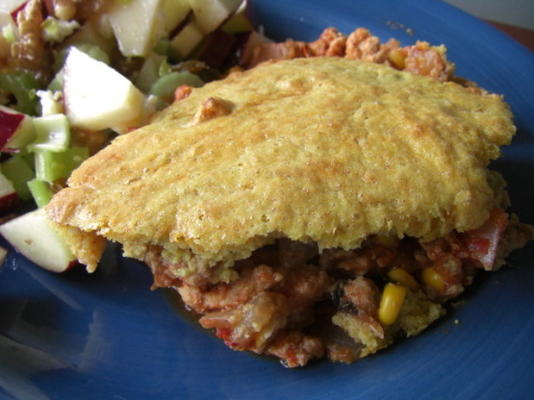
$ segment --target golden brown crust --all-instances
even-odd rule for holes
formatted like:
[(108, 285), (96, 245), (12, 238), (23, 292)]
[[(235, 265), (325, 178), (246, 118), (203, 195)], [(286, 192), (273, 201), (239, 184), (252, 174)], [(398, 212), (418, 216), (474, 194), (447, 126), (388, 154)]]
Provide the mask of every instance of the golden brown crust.
[[(162, 246), (164, 259), (190, 264), (192, 268), (219, 263), (228, 265), (249, 255), (252, 250), (281, 237), (302, 241), (316, 241), (320, 248), (338, 247), (355, 248), (370, 234), (408, 235), (428, 240), (442, 236), (454, 229), (462, 231), (478, 227), (487, 219), (490, 209), (496, 206), (496, 197), (488, 183), (487, 163), (499, 155), (498, 146), (509, 143), (515, 130), (508, 107), (498, 95), (474, 93), (455, 83), (443, 83), (385, 66), (345, 59), (317, 57), (268, 63), (194, 90), (189, 97), (173, 104), (150, 125), (116, 139), (112, 144), (84, 163), (70, 178), (69, 187), (58, 193), (47, 208), (50, 217), (58, 223), (75, 226), (123, 243), (126, 254), (141, 259), (149, 244)], [(217, 98), (232, 105), (230, 112), (196, 124), (192, 122), (199, 107), (209, 98)]]

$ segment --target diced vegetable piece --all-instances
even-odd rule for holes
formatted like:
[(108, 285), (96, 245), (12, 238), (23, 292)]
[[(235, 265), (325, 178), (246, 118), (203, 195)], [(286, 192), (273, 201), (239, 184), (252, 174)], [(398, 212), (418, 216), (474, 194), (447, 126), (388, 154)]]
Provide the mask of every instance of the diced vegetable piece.
[(163, 38), (158, 41), (154, 47), (154, 52), (160, 55), (167, 56), (171, 55), (171, 44), (170, 40), (166, 38)]
[(185, 18), (191, 10), (188, 0), (162, 0), (162, 5), (161, 5), (163, 13), (165, 31), (167, 34), (173, 31)]
[(446, 287), (446, 283), (440, 274), (432, 267), (426, 267), (422, 272), (422, 279), (425, 284), (429, 287), (441, 293)]
[(29, 189), (34, 200), (39, 208), (45, 206), (51, 199), (53, 195), (48, 183), (44, 181), (33, 179), (27, 183)]
[(64, 49), (56, 55), (55, 64), (54, 69), (58, 71), (55, 78), (60, 74), (62, 74), (62, 68), (71, 49), (73, 47), (84, 53), (94, 59), (102, 62), (108, 65), (110, 64), (110, 60), (109, 55), (98, 46), (88, 43), (78, 43), (74, 45)]
[(14, 20), (10, 13), (4, 11), (0, 11), (0, 35), (7, 43), (11, 44), (17, 39), (18, 35), (18, 29)]
[(31, 199), (31, 194), (27, 185), (27, 182), (34, 178), (34, 172), (21, 155), (14, 155), (1, 164), (2, 171), (6, 178), (10, 180), (17, 193), (21, 199), (26, 200)]
[(204, 35), (198, 26), (194, 21), (189, 21), (171, 41), (171, 47), (173, 52), (176, 57), (180, 58), (184, 58), (188, 56), (200, 43), (203, 39)]
[(109, 55), (98, 46), (92, 44), (86, 43), (80, 44), (75, 46), (75, 47), (89, 56), (98, 61), (100, 61), (110, 66), (110, 60)]
[(63, 70), (59, 70), (56, 74), (48, 86), (48, 90), (55, 91), (61, 91), (63, 88), (64, 83), (63, 74)]
[(0, 211), (8, 210), (18, 203), (19, 196), (17, 194), (12, 184), (4, 175), (0, 173)]
[(84, 23), (76, 32), (65, 40), (61, 45), (61, 49), (67, 49), (73, 46), (77, 47), (87, 45), (94, 46), (98, 48), (110, 58), (116, 50), (116, 42), (107, 17), (107, 13), (103, 13), (96, 18)]
[(380, 322), (385, 325), (392, 325), (397, 319), (404, 301), (407, 291), (407, 289), (403, 286), (388, 283), (384, 288), (381, 298), (378, 313)]
[(35, 157), (36, 179), (52, 183), (57, 180), (67, 178), (73, 170), (79, 166), (89, 155), (88, 149), (84, 147), (72, 147), (62, 152), (41, 151), (35, 152)]
[(16, 250), (41, 267), (54, 272), (63, 272), (75, 265), (76, 265), (76, 258), (73, 254), (65, 241), (58, 233), (52, 224), (44, 209), (41, 208), (11, 220), (0, 226), (0, 232), (4, 237)]
[(32, 118), (9, 108), (0, 106), (0, 149), (5, 152), (23, 149), (26, 145), (35, 139), (35, 135)]
[(15, 96), (17, 103), (12, 107), (15, 109), (23, 113), (30, 115), (35, 115), (38, 101), (35, 91), (40, 85), (33, 75), (27, 72), (17, 71), (18, 72), (0, 73), (0, 89), (12, 94)]
[(222, 25), (221, 29), (225, 32), (234, 34), (252, 31), (254, 28), (252, 23), (247, 15), (248, 0), (244, 0), (234, 15), (230, 18)]
[(67, 115), (73, 127), (96, 131), (110, 128), (118, 132), (123, 132), (130, 128), (138, 126), (145, 117), (143, 113), (144, 95), (126, 78), (109, 66), (90, 57), (76, 48), (72, 47), (65, 63), (64, 70), (64, 101)]
[(159, 71), (161, 64), (165, 61), (165, 57), (158, 54), (153, 53), (146, 58), (135, 80), (135, 85), (144, 92), (147, 93), (150, 89), (154, 83), (159, 77)]
[(33, 122), (37, 135), (36, 141), (28, 146), (28, 150), (32, 152), (45, 150), (59, 152), (66, 150), (70, 143), (70, 127), (67, 118), (64, 114), (54, 114), (37, 118), (34, 118)]
[(221, 25), (232, 15), (236, 12), (243, 0), (188, 0), (192, 9), (199, 27), (204, 34), (211, 33)]
[(9, 194), (15, 192), (15, 190), (11, 182), (11, 181), (4, 176), (4, 174), (0, 173), (0, 197), (5, 196), (3, 195)]
[(73, 33), (80, 26), (78, 22), (74, 20), (68, 21), (62, 21), (50, 16), (48, 16), (42, 25), (43, 33), (43, 38), (48, 42), (54, 43), (58, 43), (62, 42), (65, 38)]
[(150, 90), (150, 94), (152, 94), (160, 97), (167, 101), (172, 101), (176, 88), (182, 85), (186, 85), (194, 87), (199, 87), (203, 85), (203, 81), (195, 75), (185, 71), (183, 72), (173, 72), (163, 76), (154, 83)]
[(167, 59), (164, 59), (162, 63), (160, 65), (158, 71), (158, 77), (161, 77), (170, 73), (173, 72), (172, 68)]
[(158, 39), (163, 36), (164, 27), (161, 23), (163, 18), (161, 6), (162, 6), (162, 0), (137, 0), (126, 3), (122, 2), (115, 2), (115, 4), (108, 14), (111, 25), (117, 39), (121, 53), (126, 56), (140, 56), (145, 57), (151, 52)]
[(147, 115), (151, 115), (158, 111), (162, 110), (163, 109), (169, 105), (169, 102), (164, 101), (161, 97), (154, 95), (149, 95), (146, 100), (145, 103), (144, 108), (145, 106), (145, 112)]
[(61, 91), (43, 90), (38, 90), (36, 93), (40, 100), (41, 111), (41, 115), (45, 116), (63, 113), (62, 96)]

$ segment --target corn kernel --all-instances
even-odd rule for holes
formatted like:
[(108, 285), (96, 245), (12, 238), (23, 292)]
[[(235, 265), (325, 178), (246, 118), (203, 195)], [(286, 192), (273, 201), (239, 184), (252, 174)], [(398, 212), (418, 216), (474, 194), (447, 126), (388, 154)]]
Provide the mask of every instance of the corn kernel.
[(381, 323), (385, 325), (392, 325), (397, 319), (404, 301), (407, 291), (407, 290), (404, 286), (388, 283), (384, 288), (381, 298), (378, 312), (378, 316)]
[(418, 282), (414, 279), (412, 275), (402, 268), (392, 268), (388, 273), (388, 278), (397, 283), (415, 291), (419, 288)]
[(441, 276), (435, 269), (431, 267), (426, 267), (422, 272), (422, 279), (425, 284), (430, 287), (439, 292), (443, 291), (447, 285)]

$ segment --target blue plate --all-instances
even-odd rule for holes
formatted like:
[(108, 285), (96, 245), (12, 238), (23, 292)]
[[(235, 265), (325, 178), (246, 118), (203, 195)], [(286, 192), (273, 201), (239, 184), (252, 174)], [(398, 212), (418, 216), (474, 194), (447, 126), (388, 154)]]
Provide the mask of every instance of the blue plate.
[[(148, 269), (139, 263), (121, 259), (116, 248), (106, 254), (105, 267), (90, 277), (79, 270), (58, 276), (48, 273), (12, 252), (0, 273), (0, 398), (33, 399), (256, 399), (417, 399), (519, 399), (534, 398), (534, 273), (532, 264), (534, 249), (532, 244), (513, 255), (510, 267), (479, 281), (464, 298), (465, 302), (452, 310), (448, 317), (421, 335), (353, 365), (317, 363), (305, 369), (287, 370), (275, 361), (229, 350), (216, 339), (198, 328), (182, 315), (173, 297), (166, 291), (149, 292), (151, 277)], [(515, 211), (527, 222), (534, 223), (534, 195), (532, 175), (534, 168), (534, 109), (532, 99), (534, 91), (534, 56), (527, 50), (483, 23), (447, 5), (431, 0), (319, 1), (255, 0), (252, 5), (255, 19), (265, 27), (267, 35), (279, 39), (289, 37), (312, 40), (327, 26), (335, 26), (346, 33), (364, 25), (385, 40), (392, 36), (407, 44), (422, 39), (435, 43), (446, 43), (450, 58), (456, 62), (458, 74), (476, 81), (486, 89), (504, 94), (514, 111), (519, 132), (513, 145), (504, 149), (504, 157), (494, 166), (507, 177)]]

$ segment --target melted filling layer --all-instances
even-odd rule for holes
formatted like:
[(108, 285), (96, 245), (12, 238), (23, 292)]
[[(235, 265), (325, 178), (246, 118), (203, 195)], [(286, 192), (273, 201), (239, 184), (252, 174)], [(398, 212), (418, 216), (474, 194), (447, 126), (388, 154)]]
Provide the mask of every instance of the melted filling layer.
[[(199, 316), (199, 322), (204, 328), (211, 329), (232, 349), (277, 356), (288, 367), (304, 366), (312, 359), (326, 357), (331, 360), (349, 363), (387, 346), (400, 336), (411, 336), (420, 332), (445, 312), (440, 304), (457, 296), (472, 282), (477, 269), (493, 269), (499, 266), (505, 253), (522, 245), (533, 236), (531, 228), (510, 220), (502, 209), (496, 209), (483, 227), (464, 233), (451, 232), (447, 237), (428, 243), (421, 243), (411, 238), (401, 239), (369, 237), (360, 248), (352, 250), (328, 249), (320, 253), (314, 243), (309, 244), (283, 239), (255, 251), (249, 258), (237, 262), (234, 268), (239, 277), (231, 282), (212, 284), (206, 277), (194, 275), (178, 279), (176, 272), (182, 266), (168, 265), (162, 260), (157, 249), (152, 249), (146, 260), (154, 272), (154, 287), (172, 287), (178, 291), (187, 307)], [(385, 285), (389, 282), (406, 288), (406, 295), (394, 323), (384, 323), (379, 316)]]

